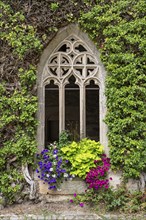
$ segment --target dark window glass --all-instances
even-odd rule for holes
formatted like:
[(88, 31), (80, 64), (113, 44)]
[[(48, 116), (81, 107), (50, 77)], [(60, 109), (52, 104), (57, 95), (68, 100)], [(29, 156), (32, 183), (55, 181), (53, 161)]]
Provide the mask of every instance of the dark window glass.
[(59, 138), (59, 91), (58, 86), (54, 85), (53, 81), (51, 81), (51, 83), (45, 87), (45, 145), (49, 145), (48, 144), (58, 140)]
[(75, 80), (74, 76), (71, 76), (69, 80), (69, 85), (68, 83), (65, 87), (65, 129), (69, 131), (71, 133), (73, 141), (74, 140), (79, 140), (80, 136), (80, 116), (79, 118), (80, 112), (79, 104), (80, 100), (79, 89), (78, 85), (75, 84)]
[(99, 141), (99, 87), (97, 85), (96, 86), (92, 80), (90, 83), (90, 85), (86, 86), (86, 136), (91, 139), (98, 141)]

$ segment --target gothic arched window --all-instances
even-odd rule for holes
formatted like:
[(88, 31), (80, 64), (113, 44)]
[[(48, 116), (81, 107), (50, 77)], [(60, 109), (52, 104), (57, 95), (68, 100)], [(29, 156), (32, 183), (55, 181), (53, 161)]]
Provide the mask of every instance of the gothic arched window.
[(90, 45), (85, 42), (84, 39), (77, 35), (72, 28), (71, 34), (65, 37), (59, 43), (59, 34), (58, 37), (58, 42), (52, 46), (50, 42), (50, 47), (44, 53), (46, 57), (42, 62), (44, 66), (40, 67), (39, 86), (39, 119), (40, 123), (38, 131), (38, 137), (40, 145), (44, 145), (50, 142), (57, 140), (62, 130), (70, 130), (75, 138), (76, 139), (80, 139), (86, 137), (99, 141), (104, 144), (105, 137), (106, 129), (105, 125), (103, 121), (105, 114), (104, 80), (105, 76), (104, 70), (97, 56), (95, 56), (95, 49), (90, 48)]

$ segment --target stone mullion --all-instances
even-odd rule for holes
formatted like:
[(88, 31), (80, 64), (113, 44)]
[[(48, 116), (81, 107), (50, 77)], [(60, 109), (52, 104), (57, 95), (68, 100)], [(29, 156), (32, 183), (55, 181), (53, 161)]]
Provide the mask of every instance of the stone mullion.
[(65, 131), (65, 95), (64, 86), (61, 82), (59, 89), (59, 133), (61, 133), (64, 129)]
[(86, 134), (86, 125), (85, 118), (86, 120), (85, 113), (86, 115), (85, 106), (85, 87), (83, 83), (80, 87), (80, 139), (84, 138)]

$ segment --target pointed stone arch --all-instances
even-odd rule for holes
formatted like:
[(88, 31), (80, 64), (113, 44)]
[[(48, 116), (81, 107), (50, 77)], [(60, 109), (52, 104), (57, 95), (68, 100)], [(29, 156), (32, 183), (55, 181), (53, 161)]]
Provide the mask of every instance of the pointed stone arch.
[(39, 123), (38, 127), (37, 136), (38, 145), (40, 150), (44, 149), (45, 141), (44, 143), (45, 137), (45, 86), (49, 84), (53, 80), (55, 85), (57, 85), (59, 89), (59, 132), (65, 129), (65, 110), (64, 106), (65, 100), (65, 86), (68, 82), (72, 74), (75, 78), (75, 84), (79, 86), (80, 94), (80, 138), (86, 137), (86, 126), (85, 107), (86, 103), (85, 90), (87, 85), (89, 85), (91, 80), (95, 82), (93, 83), (98, 86), (100, 91), (99, 94), (99, 124), (100, 130), (99, 138), (100, 142), (104, 145), (106, 153), (108, 153), (107, 142), (107, 127), (103, 120), (104, 120), (106, 112), (106, 99), (104, 94), (105, 92), (105, 81), (106, 73), (104, 68), (100, 60), (100, 55), (92, 41), (89, 39), (88, 35), (82, 32), (76, 24), (73, 24), (61, 29), (52, 40), (42, 54), (38, 68), (37, 84), (38, 88), (38, 119)]

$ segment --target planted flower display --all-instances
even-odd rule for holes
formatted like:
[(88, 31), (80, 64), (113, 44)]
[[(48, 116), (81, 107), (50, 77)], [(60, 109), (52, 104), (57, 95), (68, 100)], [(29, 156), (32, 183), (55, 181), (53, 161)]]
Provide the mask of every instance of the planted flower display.
[(102, 154), (101, 159), (102, 160), (94, 160), (94, 163), (95, 167), (92, 167), (88, 173), (87, 172), (85, 180), (88, 186), (88, 187), (85, 191), (85, 195), (81, 196), (82, 195), (76, 195), (78, 194), (74, 193), (74, 198), (70, 200), (70, 204), (71, 203), (79, 204), (82, 208), (84, 205), (83, 201), (84, 202), (87, 202), (91, 200), (97, 193), (100, 189), (104, 191), (103, 192), (109, 188), (109, 181), (113, 179), (111, 177), (107, 179), (107, 172), (109, 171), (110, 167), (110, 158), (109, 158), (104, 154)]
[[(110, 159), (106, 157), (103, 153), (103, 146), (98, 142), (85, 138), (78, 142), (70, 142), (68, 139), (68, 133), (63, 132), (60, 136), (59, 142), (54, 143), (49, 145), (47, 149), (45, 149), (39, 154), (37, 154), (37, 161), (38, 167), (36, 171), (39, 179), (43, 181), (44, 185), (46, 182), (48, 185), (48, 189), (59, 189), (61, 183), (65, 180), (71, 179), (76, 176), (81, 178), (85, 182), (87, 183), (88, 188), (96, 191), (101, 188), (107, 189), (109, 186), (109, 179), (107, 179), (107, 173), (110, 167)], [(74, 196), (76, 200), (78, 200), (78, 196)]]
[(45, 149), (39, 154), (37, 154), (37, 158), (38, 168), (36, 171), (38, 174), (38, 178), (42, 180), (44, 183), (48, 183), (49, 186), (48, 189), (59, 189), (61, 183), (65, 180), (72, 179), (74, 176), (69, 173), (70, 164), (68, 160), (64, 160), (59, 153), (59, 150), (55, 144), (50, 144), (48, 148), (49, 149)]

